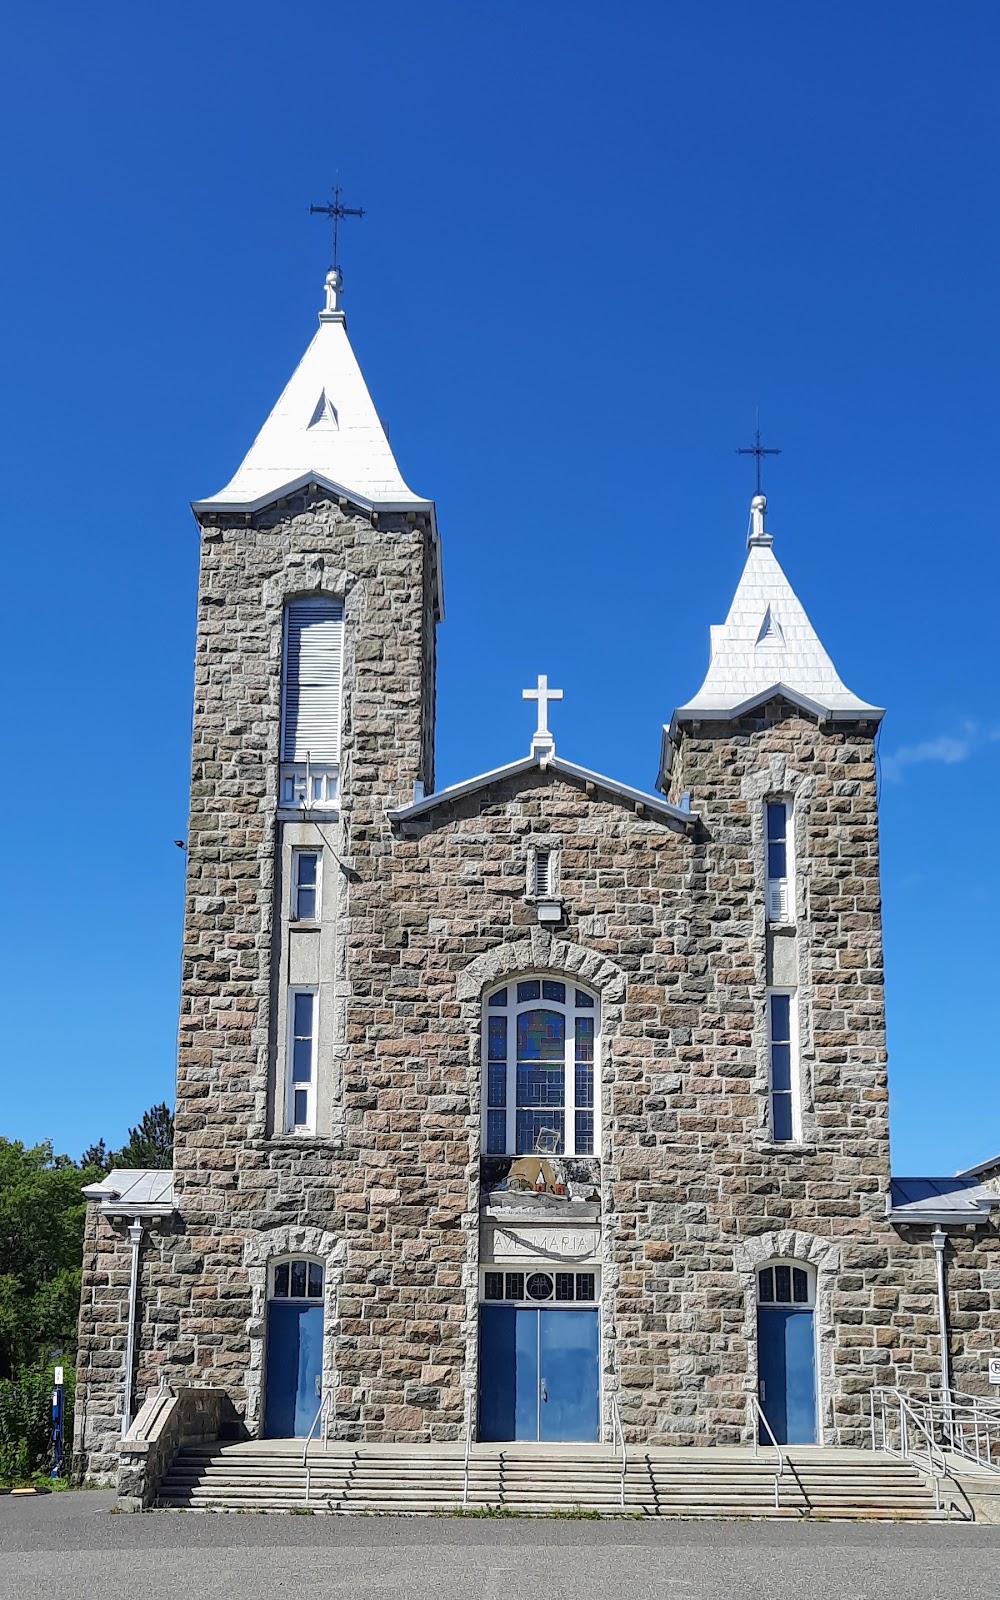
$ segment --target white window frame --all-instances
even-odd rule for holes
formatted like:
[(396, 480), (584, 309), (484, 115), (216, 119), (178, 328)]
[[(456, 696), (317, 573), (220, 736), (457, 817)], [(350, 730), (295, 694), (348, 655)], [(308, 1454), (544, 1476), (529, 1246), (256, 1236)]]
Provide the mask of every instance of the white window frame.
[[(291, 1302), (297, 1304), (321, 1305), (325, 1302), (326, 1282), (326, 1264), (318, 1257), (300, 1252), (275, 1257), (268, 1263), (268, 1301), (278, 1300), (282, 1303)], [(275, 1278), (277, 1270), (283, 1266), (288, 1267), (290, 1274), (293, 1263), (301, 1260), (307, 1267), (307, 1290), (308, 1288), (308, 1267), (318, 1266), (322, 1275), (322, 1288), (319, 1296), (308, 1295), (300, 1296), (287, 1295), (279, 1296), (275, 1294)]]
[[(299, 1137), (307, 1137), (315, 1133), (319, 1018), (319, 993), (316, 985), (296, 985), (287, 990), (285, 1124), (286, 1133)], [(310, 1077), (308, 1084), (294, 1081), (295, 999), (297, 995), (309, 995), (313, 997)], [(307, 1093), (307, 1119), (303, 1125), (295, 1122), (295, 1092), (303, 1090)]]
[[(760, 1263), (755, 1270), (755, 1295), (758, 1308), (767, 1308), (786, 1305), (795, 1309), (815, 1311), (817, 1303), (817, 1287), (818, 1275), (815, 1266), (806, 1260), (780, 1256)], [(807, 1282), (807, 1301), (780, 1301), (776, 1299), (769, 1301), (762, 1300), (760, 1294), (760, 1276), (763, 1271), (772, 1270), (777, 1267), (786, 1267), (804, 1272)]]
[[(763, 815), (766, 892), (766, 920), (774, 925), (787, 925), (795, 922), (794, 839), (794, 813), (791, 799), (787, 796), (771, 796), (765, 798)], [(783, 877), (771, 877), (769, 869), (770, 844), (768, 834), (769, 807), (773, 807), (783, 807), (785, 818), (784, 844), (785, 856), (785, 873)]]
[[(292, 847), (291, 894), (290, 919), (293, 923), (304, 922), (315, 924), (321, 920), (323, 861), (323, 851), (321, 846), (305, 845)], [(299, 880), (299, 863), (303, 856), (315, 856), (317, 861), (315, 892), (315, 909), (312, 917), (304, 918), (299, 915), (298, 897), (301, 886)]]
[[(482, 1150), (484, 1155), (517, 1158), (517, 1015), (526, 1010), (549, 1009), (562, 1013), (567, 1023), (565, 1031), (563, 1124), (564, 1128), (564, 1150), (559, 1158), (576, 1156), (576, 1093), (575, 1022), (578, 1015), (594, 1019), (593, 1106), (584, 1108), (593, 1112), (594, 1127), (592, 1155), (598, 1156), (601, 1148), (601, 1000), (592, 987), (577, 980), (571, 975), (533, 972), (493, 984), (482, 996)], [(506, 1083), (506, 1136), (504, 1151), (488, 1151), (489, 1020), (490, 1016), (507, 1018)], [(564, 984), (568, 998), (565, 1003), (540, 997), (536, 1000), (517, 1002), (517, 984), (536, 981)], [(490, 996), (505, 988), (508, 993), (505, 1007), (490, 1007)], [(575, 989), (580, 989), (593, 999), (593, 1007), (578, 1007), (575, 1003)], [(520, 1152), (525, 1157), (535, 1152)]]
[[(768, 1104), (767, 1108), (768, 1132), (771, 1142), (778, 1145), (794, 1144), (801, 1141), (800, 1102), (800, 1084), (797, 989), (793, 987), (772, 986), (766, 989), (765, 1016), (768, 1062)], [(773, 1056), (772, 999), (777, 996), (789, 999), (789, 1090), (775, 1090), (772, 1063)], [(788, 1138), (778, 1137), (775, 1131), (774, 1103), (776, 1094), (788, 1094), (791, 1112), (791, 1133)]]

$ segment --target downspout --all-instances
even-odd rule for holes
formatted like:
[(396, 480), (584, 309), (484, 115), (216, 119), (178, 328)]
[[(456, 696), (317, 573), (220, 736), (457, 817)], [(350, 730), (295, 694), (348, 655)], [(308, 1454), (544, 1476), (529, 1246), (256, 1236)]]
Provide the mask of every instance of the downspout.
[(949, 1334), (944, 1252), (947, 1240), (947, 1233), (938, 1226), (931, 1235), (936, 1255), (936, 1268), (938, 1299), (941, 1397), (943, 1405), (950, 1408)]
[(121, 1437), (127, 1436), (132, 1420), (132, 1387), (135, 1353), (136, 1314), (137, 1310), (140, 1251), (146, 1229), (137, 1217), (127, 1229), (132, 1250), (125, 1363)]

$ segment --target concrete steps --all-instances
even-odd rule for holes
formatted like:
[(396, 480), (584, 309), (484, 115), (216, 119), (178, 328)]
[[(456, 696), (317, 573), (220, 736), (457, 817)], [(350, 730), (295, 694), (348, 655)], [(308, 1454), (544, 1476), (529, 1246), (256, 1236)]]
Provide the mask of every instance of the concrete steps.
[[(528, 1515), (589, 1513), (645, 1516), (932, 1520), (937, 1516), (931, 1486), (913, 1466), (889, 1456), (861, 1451), (790, 1448), (775, 1507), (775, 1462), (766, 1455), (733, 1449), (645, 1450), (635, 1445), (630, 1453), (622, 1507), (620, 1458), (607, 1448), (476, 1445), (470, 1460), (467, 1512), (499, 1510)], [(437, 1514), (454, 1512), (462, 1507), (465, 1482), (464, 1454), (458, 1446), (401, 1446), (338, 1443), (309, 1449), (308, 1508), (317, 1513)], [(178, 1453), (159, 1488), (158, 1506), (219, 1511), (300, 1511), (307, 1507), (307, 1484), (300, 1441), (251, 1441), (233, 1445), (216, 1443), (188, 1446)]]

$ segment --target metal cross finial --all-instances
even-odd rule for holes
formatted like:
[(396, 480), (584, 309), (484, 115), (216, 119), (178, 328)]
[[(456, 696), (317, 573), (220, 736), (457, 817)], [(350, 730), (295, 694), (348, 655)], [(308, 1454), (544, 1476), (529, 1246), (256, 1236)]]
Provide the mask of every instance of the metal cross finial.
[(539, 675), (536, 689), (525, 689), (522, 693), (523, 699), (538, 701), (538, 725), (532, 741), (531, 754), (543, 757), (555, 755), (555, 744), (547, 722), (549, 701), (562, 700), (564, 692), (560, 689), (549, 689), (547, 675)]
[(759, 497), (762, 493), (762, 457), (767, 456), (776, 456), (782, 452), (777, 448), (766, 448), (762, 446), (759, 422), (759, 411), (756, 415), (755, 442), (752, 447), (739, 447), (735, 453), (742, 455), (753, 455), (756, 459), (756, 492)]
[(363, 208), (347, 208), (341, 202), (342, 189), (339, 184), (334, 187), (332, 203), (325, 205), (310, 205), (310, 214), (321, 214), (331, 218), (333, 226), (333, 257), (331, 265), (334, 271), (339, 270), (339, 221), (345, 217), (364, 217)]

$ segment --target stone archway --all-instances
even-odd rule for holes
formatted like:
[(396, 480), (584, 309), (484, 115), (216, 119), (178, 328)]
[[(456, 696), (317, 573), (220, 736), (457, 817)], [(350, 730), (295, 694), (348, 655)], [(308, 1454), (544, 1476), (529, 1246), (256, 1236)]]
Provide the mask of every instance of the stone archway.
[(245, 1379), (246, 1393), (246, 1427), (253, 1438), (260, 1435), (263, 1418), (268, 1265), (274, 1258), (293, 1255), (311, 1256), (323, 1262), (325, 1269), (324, 1295), (323, 1374), (324, 1393), (335, 1377), (335, 1338), (337, 1293), (342, 1275), (346, 1241), (317, 1228), (290, 1225), (253, 1235), (244, 1245), (244, 1260), (251, 1292), (251, 1315), (247, 1325), (249, 1356)]
[[(756, 1395), (758, 1386), (757, 1302), (757, 1273), (760, 1268), (775, 1259), (798, 1261), (813, 1267), (816, 1275), (817, 1401), (817, 1443), (835, 1443), (833, 1358), (835, 1337), (832, 1302), (834, 1289), (840, 1266), (840, 1249), (836, 1244), (800, 1230), (789, 1229), (764, 1233), (737, 1242), (734, 1248), (734, 1266), (740, 1280), (744, 1312), (743, 1335), (747, 1354), (746, 1395)], [(747, 1441), (753, 1438), (755, 1425), (748, 1403), (746, 1429)]]

